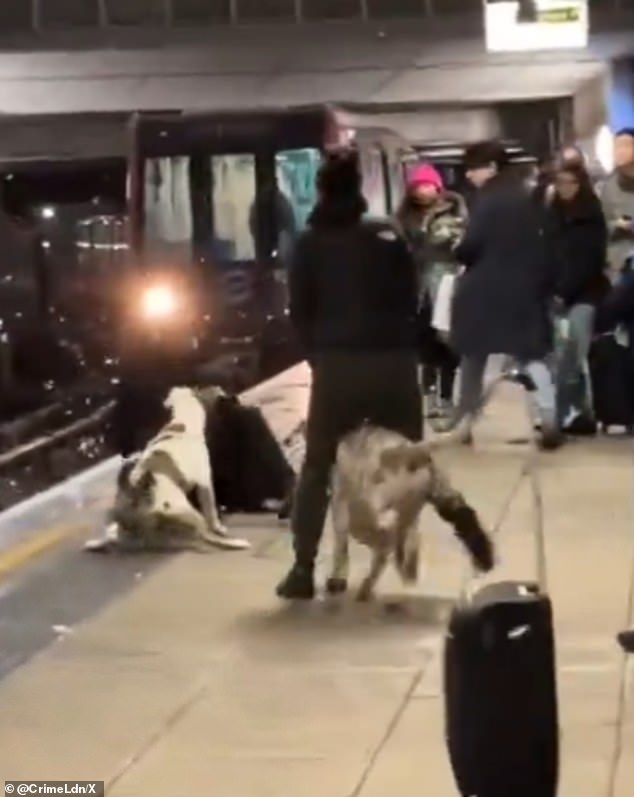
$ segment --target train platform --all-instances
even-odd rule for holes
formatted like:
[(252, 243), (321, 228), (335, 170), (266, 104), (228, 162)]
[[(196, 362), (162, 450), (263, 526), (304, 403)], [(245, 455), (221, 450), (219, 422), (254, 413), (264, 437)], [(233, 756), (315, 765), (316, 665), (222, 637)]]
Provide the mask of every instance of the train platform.
[[(465, 558), (441, 522), (425, 512), (425, 572), (418, 589), (398, 610), (387, 608), (401, 591), (394, 576), (387, 573), (374, 604), (360, 605), (350, 597), (295, 606), (281, 605), (273, 589), (290, 562), (289, 530), (271, 516), (232, 517), (230, 525), (254, 543), (251, 552), (184, 554), (151, 560), (144, 557), (94, 557), (80, 552), (82, 538), (93, 535), (112, 493), (113, 462), (0, 517), (0, 777), (7, 780), (103, 780), (111, 797), (170, 797), (203, 792), (225, 797), (318, 797), (382, 797), (386, 795), (456, 797), (444, 746), (440, 656), (445, 618), (467, 577)], [(634, 571), (634, 472), (631, 441), (601, 438), (575, 443), (541, 458), (546, 521), (549, 586), (556, 612), (562, 739), (561, 797), (631, 797), (634, 780), (634, 689), (631, 663), (616, 647), (614, 632), (633, 620), (632, 591)], [(475, 449), (443, 449), (438, 455), (489, 525), (493, 528), (521, 472), (527, 449), (507, 441), (527, 431), (520, 388), (506, 384), (496, 396), (477, 430)], [(262, 407), (280, 438), (292, 440), (291, 460), (301, 457), (300, 437), (292, 435), (302, 422), (309, 383), (309, 372), (302, 364), (246, 396)], [(497, 537), (502, 561), (495, 577), (532, 575), (532, 510), (527, 488), (522, 488), (513, 503)], [(357, 577), (368, 560), (366, 551), (354, 547), (353, 572)], [(320, 568), (322, 575), (328, 564), (330, 541), (327, 529)]]

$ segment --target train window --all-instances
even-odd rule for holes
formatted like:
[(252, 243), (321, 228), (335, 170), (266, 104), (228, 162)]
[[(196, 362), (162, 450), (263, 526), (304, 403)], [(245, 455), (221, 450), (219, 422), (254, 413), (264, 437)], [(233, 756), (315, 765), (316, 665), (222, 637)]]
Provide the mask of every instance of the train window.
[(145, 166), (144, 207), (146, 240), (149, 254), (158, 258), (174, 256), (187, 259), (191, 256), (193, 240), (193, 226), (191, 201), (190, 161), (189, 157), (147, 159)]
[(255, 260), (255, 239), (253, 227), (253, 215), (256, 202), (256, 173), (255, 156), (251, 154), (226, 154), (212, 156), (212, 213), (215, 244), (223, 250), (223, 260)]
[(386, 216), (389, 212), (388, 199), (386, 191), (386, 182), (385, 165), (382, 150), (377, 146), (363, 147), (360, 152), (360, 161), (363, 181), (362, 190), (368, 204), (368, 215), (382, 217)]
[(194, 247), (201, 256), (210, 256), (221, 261), (253, 260), (255, 256), (255, 242), (252, 222), (256, 197), (256, 179), (255, 156), (251, 154), (224, 154), (209, 156), (182, 156), (148, 159), (146, 163), (145, 182), (145, 237), (150, 255), (190, 260)]
[(321, 161), (321, 155), (318, 149), (311, 148), (280, 151), (276, 155), (276, 173), (278, 186), (281, 192), (288, 201), (294, 214), (295, 228), (302, 229), (306, 224), (309, 215), (317, 200), (317, 189), (316, 184), (317, 174)]

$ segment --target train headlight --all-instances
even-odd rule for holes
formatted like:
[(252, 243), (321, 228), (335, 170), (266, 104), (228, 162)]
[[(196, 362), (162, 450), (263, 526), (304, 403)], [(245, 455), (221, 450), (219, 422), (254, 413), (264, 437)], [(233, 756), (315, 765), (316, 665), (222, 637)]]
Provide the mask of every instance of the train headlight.
[(173, 287), (167, 284), (158, 284), (145, 289), (141, 297), (141, 310), (143, 317), (149, 321), (158, 321), (169, 320), (178, 316), (179, 312), (183, 307), (182, 297)]

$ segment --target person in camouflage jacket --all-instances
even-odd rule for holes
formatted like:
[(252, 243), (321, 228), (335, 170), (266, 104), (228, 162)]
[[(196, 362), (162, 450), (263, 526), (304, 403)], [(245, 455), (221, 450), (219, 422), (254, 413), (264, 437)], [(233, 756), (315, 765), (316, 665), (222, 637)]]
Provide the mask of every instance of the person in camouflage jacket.
[(455, 376), (459, 362), (444, 338), (431, 327), (431, 317), (441, 281), (446, 274), (456, 275), (461, 267), (454, 255), (454, 249), (461, 241), (467, 221), (467, 205), (460, 195), (445, 190), (442, 177), (432, 165), (424, 164), (415, 167), (408, 176), (407, 194), (398, 213), (397, 221), (413, 252), (418, 266), (421, 313), (421, 354), (426, 411), (429, 418), (451, 415)]

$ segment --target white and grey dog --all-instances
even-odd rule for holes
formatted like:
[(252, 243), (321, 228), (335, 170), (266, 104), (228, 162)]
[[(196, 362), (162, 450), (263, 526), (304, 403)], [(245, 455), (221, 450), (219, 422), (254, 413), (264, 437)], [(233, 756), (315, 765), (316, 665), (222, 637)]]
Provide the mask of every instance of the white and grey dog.
[(493, 544), (481, 524), (475, 511), (452, 485), (443, 469), (434, 461), (431, 444), (423, 442), (414, 443), (397, 433), (381, 428), (365, 425), (344, 438), (339, 444), (333, 478), (331, 504), (335, 543), (332, 571), (326, 586), (328, 593), (335, 594), (346, 591), (349, 568), (348, 543), (350, 536), (372, 549), (373, 554), (370, 571), (360, 586), (358, 600), (371, 599), (376, 584), (392, 554), (398, 571), (404, 583), (416, 582), (418, 576), (420, 539), (419, 516), (426, 503), (431, 504), (442, 519), (452, 525), (458, 538), (468, 551), (476, 568), (482, 571), (489, 571), (494, 565)]
[(192, 388), (174, 386), (169, 393), (164, 404), (172, 413), (172, 419), (149, 443), (136, 459), (124, 463), (118, 475), (117, 492), (105, 536), (85, 544), (88, 550), (99, 551), (116, 549), (127, 550), (166, 550), (184, 548), (204, 549), (213, 546), (224, 549), (245, 549), (250, 547), (247, 541), (229, 536), (219, 517), (216, 504), (209, 455), (205, 438), (206, 410)]

